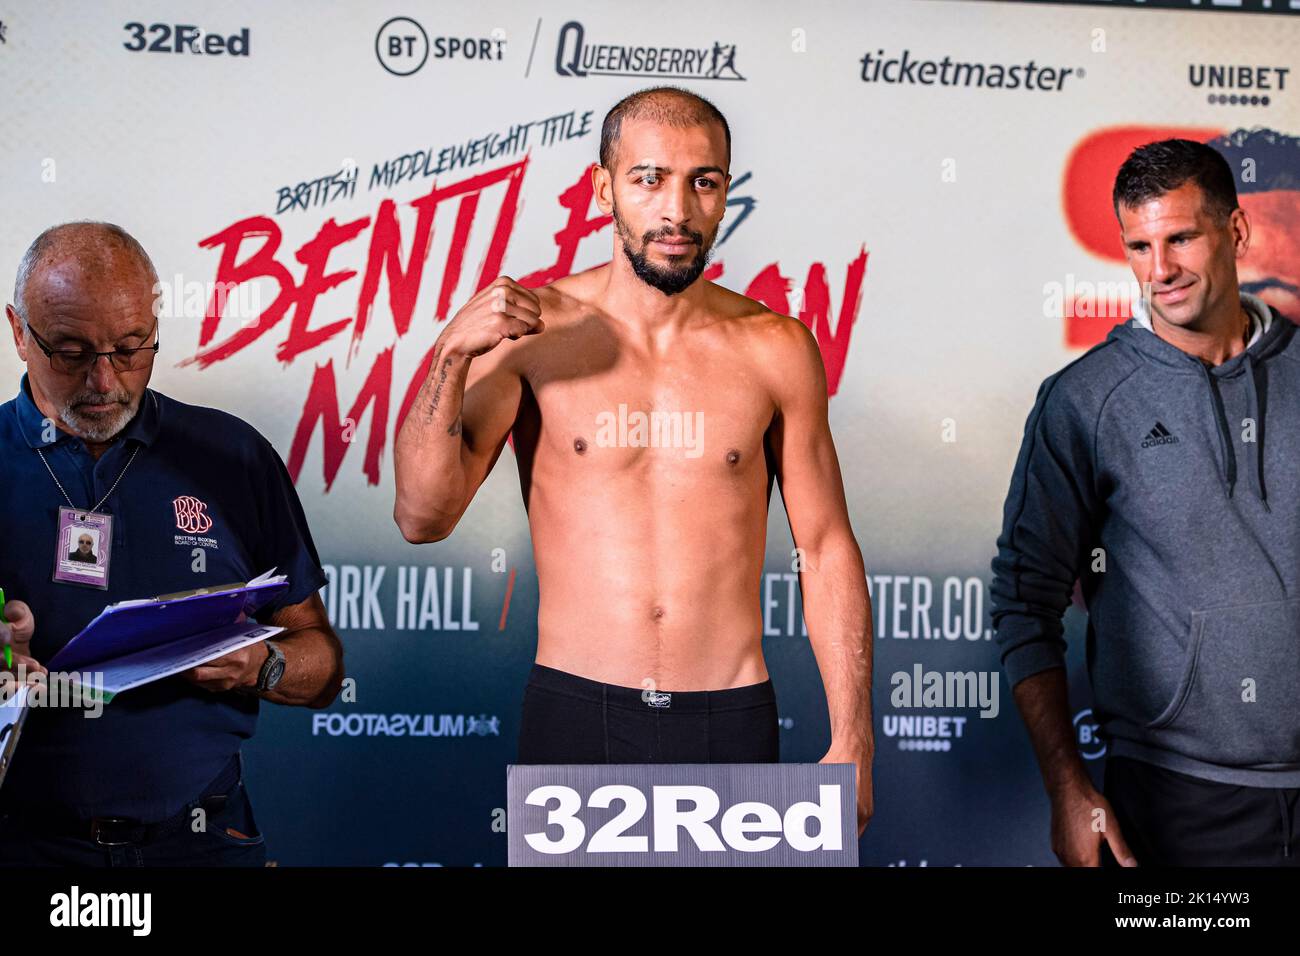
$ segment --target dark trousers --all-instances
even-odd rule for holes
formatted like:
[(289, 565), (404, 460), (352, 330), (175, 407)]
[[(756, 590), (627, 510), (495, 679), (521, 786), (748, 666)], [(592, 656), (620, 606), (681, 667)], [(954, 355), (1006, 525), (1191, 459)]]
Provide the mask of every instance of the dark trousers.
[(236, 782), (205, 793), (192, 800), (175, 817), (146, 834), (132, 834), (129, 827), (117, 826), (113, 831), (92, 839), (90, 822), (80, 824), (15, 809), (0, 810), (0, 866), (140, 867), (147, 866), (264, 866), (267, 858), (264, 837), (258, 829), (241, 775)]
[[(1300, 845), (1296, 824), (1299, 788), (1243, 787), (1206, 780), (1133, 759), (1111, 756), (1105, 765), (1103, 793), (1113, 807), (1121, 833), (1140, 866), (1293, 866), (1300, 862)], [(1103, 843), (1103, 866), (1118, 865)]]

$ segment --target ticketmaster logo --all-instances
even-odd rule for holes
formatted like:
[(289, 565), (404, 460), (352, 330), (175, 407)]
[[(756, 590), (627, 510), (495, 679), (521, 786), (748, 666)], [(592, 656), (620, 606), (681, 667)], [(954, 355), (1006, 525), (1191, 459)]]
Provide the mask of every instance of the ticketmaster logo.
[(601, 447), (685, 448), (687, 458), (699, 458), (703, 451), (704, 412), (700, 411), (691, 412), (669, 411), (629, 411), (627, 403), (620, 403), (616, 412), (606, 411), (599, 413), (596, 418), (597, 429), (596, 444)]
[(957, 61), (946, 55), (940, 60), (913, 59), (906, 48), (900, 57), (891, 57), (882, 49), (862, 56), (861, 80), (868, 83), (902, 84), (950, 87), (968, 87), (1013, 90), (1060, 92), (1067, 77), (1074, 74), (1081, 79), (1085, 74), (1083, 68), (1071, 68), (1042, 66), (1032, 59), (1022, 64), (981, 63)]

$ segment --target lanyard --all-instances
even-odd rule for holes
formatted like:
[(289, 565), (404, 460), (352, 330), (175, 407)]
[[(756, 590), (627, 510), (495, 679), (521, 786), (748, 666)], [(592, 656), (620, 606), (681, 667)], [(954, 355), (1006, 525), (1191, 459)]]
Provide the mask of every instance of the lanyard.
[[(108, 491), (95, 506), (88, 510), (95, 514), (104, 503), (112, 494), (137, 456), (141, 446), (137, 446), (113, 484)], [(49, 464), (41, 448), (36, 448), (38, 454), (54, 482), (70, 508), (76, 510), (74, 504)], [(157, 399), (150, 392), (150, 397), (156, 405)]]
[[(138, 445), (115, 481), (108, 491), (95, 506), (89, 509), (89, 513), (95, 513), (112, 494), (137, 456), (140, 449)], [(76, 510), (75, 506), (66, 491), (48, 463), (42, 449), (36, 448), (37, 452), (54, 482), (70, 507)]]

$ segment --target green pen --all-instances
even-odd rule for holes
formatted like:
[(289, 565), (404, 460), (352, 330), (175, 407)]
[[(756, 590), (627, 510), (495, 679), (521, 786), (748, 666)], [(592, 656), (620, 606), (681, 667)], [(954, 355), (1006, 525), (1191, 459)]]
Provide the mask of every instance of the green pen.
[[(12, 652), (10, 645), (6, 643), (4, 649), (4, 655), (6, 668), (12, 668), (13, 665)], [(0, 587), (0, 621), (4, 620), (4, 613), (5, 599), (4, 590)]]

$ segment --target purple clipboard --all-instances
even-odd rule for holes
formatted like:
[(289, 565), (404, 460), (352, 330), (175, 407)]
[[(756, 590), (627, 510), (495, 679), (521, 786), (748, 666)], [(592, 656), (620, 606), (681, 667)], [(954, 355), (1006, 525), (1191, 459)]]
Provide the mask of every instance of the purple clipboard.
[(50, 671), (71, 671), (94, 670), (95, 666), (143, 650), (159, 646), (236, 623), (241, 612), (250, 616), (290, 585), (286, 578), (279, 577), (243, 584), (225, 585), (142, 601), (128, 601), (108, 606), (48, 661)]

